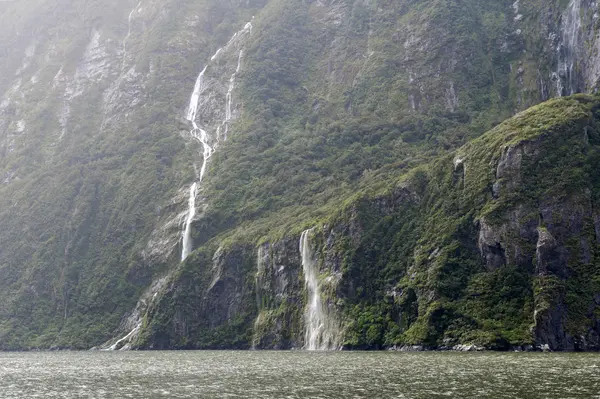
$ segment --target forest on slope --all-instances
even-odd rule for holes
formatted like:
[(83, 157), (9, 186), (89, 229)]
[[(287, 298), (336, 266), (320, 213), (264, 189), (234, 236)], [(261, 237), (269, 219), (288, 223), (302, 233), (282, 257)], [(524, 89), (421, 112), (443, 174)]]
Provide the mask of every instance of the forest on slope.
[[(299, 244), (301, 233), (313, 228), (308, 244), (318, 270), (323, 305), (336, 321), (335, 347), (374, 348), (409, 345), (446, 346), (469, 343), (496, 348), (528, 345), (567, 350), (599, 347), (596, 215), (593, 206), (598, 187), (595, 171), (597, 100), (589, 96), (550, 102), (500, 124), (517, 113), (553, 97), (595, 91), (598, 81), (597, 2), (588, 0), (556, 1), (455, 0), (399, 1), (336, 0), (204, 1), (181, 0), (116, 2), (96, 0), (81, 4), (68, 0), (31, 0), (0, 4), (1, 62), (0, 149), (0, 349), (113, 347), (170, 348), (285, 348), (305, 346), (307, 292)], [(194, 252), (181, 263), (183, 229), (190, 214), (188, 195), (206, 158), (206, 144), (213, 150), (197, 192), (189, 232)], [(189, 134), (193, 124), (186, 119), (194, 86), (206, 65), (194, 123), (208, 135), (201, 143)]]

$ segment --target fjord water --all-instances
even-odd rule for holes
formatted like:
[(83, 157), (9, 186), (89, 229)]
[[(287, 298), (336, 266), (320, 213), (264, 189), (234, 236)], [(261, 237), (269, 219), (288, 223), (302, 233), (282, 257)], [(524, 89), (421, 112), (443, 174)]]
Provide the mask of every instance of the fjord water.
[(381, 352), (264, 352), (258, 351), (224, 352), (126, 352), (0, 353), (0, 397), (7, 399), (24, 398), (270, 398), (426, 398), (444, 397), (465, 398), (600, 398), (600, 356), (595, 354), (489, 353), (403, 353)]

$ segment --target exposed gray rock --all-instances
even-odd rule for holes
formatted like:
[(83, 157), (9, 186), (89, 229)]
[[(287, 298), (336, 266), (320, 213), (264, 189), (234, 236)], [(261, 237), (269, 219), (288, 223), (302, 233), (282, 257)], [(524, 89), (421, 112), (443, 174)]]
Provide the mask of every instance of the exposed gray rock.
[(488, 270), (493, 270), (505, 265), (507, 264), (506, 256), (506, 252), (501, 243), (502, 240), (497, 231), (494, 230), (491, 226), (486, 223), (485, 219), (480, 220), (480, 230), (478, 244), (479, 249), (482, 257), (485, 261)]
[(243, 248), (236, 248), (230, 251), (225, 251), (220, 247), (213, 256), (212, 271), (213, 278), (205, 295), (205, 300), (201, 305), (202, 315), (211, 329), (227, 324), (241, 313), (244, 305), (244, 299), (248, 296), (244, 266), (246, 262), (244, 258), (248, 255)]
[(486, 349), (483, 347), (472, 344), (461, 344), (453, 347), (452, 350), (462, 352), (468, 352), (483, 351)]
[(558, 244), (556, 240), (548, 230), (544, 228), (538, 228), (538, 232), (539, 236), (536, 248), (537, 269), (536, 272), (541, 275), (546, 275), (549, 273), (561, 276), (562, 278), (566, 277), (566, 263), (561, 258), (558, 248)]
[(277, 242), (262, 244), (258, 249), (258, 270), (256, 276), (256, 294), (259, 313), (254, 324), (254, 330), (253, 347), (264, 349), (289, 349), (302, 347), (303, 337), (302, 325), (303, 305), (303, 288), (301, 258), (299, 251), (299, 239), (287, 238)]
[[(502, 153), (497, 165), (496, 172), (496, 183), (494, 186), (494, 193), (495, 197), (500, 197), (505, 192), (514, 190), (521, 181), (521, 167), (524, 156), (535, 157), (539, 154), (538, 143), (526, 141), (515, 145), (510, 145), (503, 148)], [(516, 118), (520, 117), (517, 114)]]
[(426, 349), (424, 346), (420, 345), (411, 345), (413, 346), (408, 346), (394, 347), (396, 348), (392, 350), (394, 350), (402, 352), (422, 352), (426, 350)]

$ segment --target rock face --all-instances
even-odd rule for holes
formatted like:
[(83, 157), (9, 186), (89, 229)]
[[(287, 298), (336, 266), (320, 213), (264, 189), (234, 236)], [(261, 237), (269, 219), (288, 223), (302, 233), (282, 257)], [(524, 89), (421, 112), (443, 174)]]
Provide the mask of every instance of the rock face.
[[(151, 349), (188, 348), (225, 348), (248, 349), (252, 338), (246, 327), (254, 321), (256, 313), (256, 304), (254, 296), (254, 282), (248, 278), (254, 265), (254, 258), (247, 248), (235, 247), (226, 251), (220, 248), (210, 257), (201, 254), (194, 256), (174, 274), (148, 310), (145, 328), (140, 334), (139, 342)], [(195, 269), (198, 264), (204, 266), (202, 270)]]
[(275, 349), (286, 349), (299, 348), (303, 346), (302, 312), (304, 303), (301, 259), (298, 249), (298, 241), (291, 238), (273, 244), (267, 243), (259, 246), (257, 260), (256, 285), (256, 304), (259, 312), (253, 326), (253, 340), (252, 344), (254, 348)]

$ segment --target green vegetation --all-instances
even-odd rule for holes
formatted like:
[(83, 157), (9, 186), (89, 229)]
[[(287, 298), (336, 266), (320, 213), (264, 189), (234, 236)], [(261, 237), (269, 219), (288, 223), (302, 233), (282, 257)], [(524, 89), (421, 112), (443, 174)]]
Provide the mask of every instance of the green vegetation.
[[(135, 83), (125, 78), (120, 87), (115, 119), (101, 131), (104, 116), (103, 94), (116, 79), (121, 63), (121, 44), (128, 31), (127, 17), (137, 2), (93, 0), (83, 3), (66, 0), (27, 1), (0, 4), (1, 56), (0, 93), (4, 94), (16, 81), (15, 72), (24, 64), (20, 94), (7, 94), (9, 105), (0, 107), (0, 180), (13, 175), (17, 178), (0, 187), (0, 349), (68, 348), (85, 349), (102, 343), (114, 335), (123, 315), (130, 311), (151, 281), (177, 262), (177, 255), (167, 260), (148, 259), (144, 254), (152, 232), (180, 211), (170, 203), (181, 188), (193, 179), (193, 160), (196, 155), (179, 134), (181, 127), (177, 117), (187, 102), (198, 69), (262, 4), (255, 0), (231, 13), (230, 6), (212, 1), (176, 1), (145, 5), (132, 19), (131, 36), (127, 42), (127, 67), (136, 67)], [(100, 42), (112, 75), (97, 83), (81, 79), (83, 94), (72, 101), (64, 137), (59, 122), (69, 87), (77, 87), (73, 81), (78, 69), (106, 64), (92, 62), (82, 65), (94, 28), (101, 34)], [(204, 32), (183, 22), (193, 14)], [(25, 122), (25, 131), (13, 137), (19, 119)], [(24, 60), (25, 47), (35, 44), (29, 62)], [(53, 81), (62, 66), (64, 81)], [(193, 40), (193, 46), (183, 46), (181, 40)], [(35, 84), (29, 79), (35, 75), (39, 81)], [(137, 106), (128, 105), (137, 97)]]
[[(398, 345), (450, 346), (468, 342), (497, 349), (546, 342), (552, 330), (565, 332), (556, 349), (584, 348), (579, 340), (599, 332), (596, 208), (600, 183), (597, 122), (600, 117), (597, 97), (581, 95), (539, 103), (554, 95), (555, 42), (565, 1), (532, 1), (520, 5), (518, 19), (511, 0), (358, 1), (308, 2), (297, 0), (252, 0), (241, 5), (212, 0), (177, 0), (144, 4), (127, 26), (127, 18), (135, 4), (95, 0), (73, 8), (72, 0), (29, 0), (0, 6), (0, 92), (11, 94), (9, 104), (0, 110), (0, 349), (65, 347), (83, 349), (99, 344), (118, 333), (119, 324), (154, 280), (168, 274), (168, 282), (149, 307), (137, 345), (144, 348), (279, 348), (302, 347), (305, 297), (297, 241), (302, 230), (317, 226), (313, 243), (322, 272), (323, 300), (339, 314), (346, 348), (376, 349)], [(202, 217), (193, 225), (194, 253), (180, 265), (176, 240), (187, 187), (193, 180), (197, 148), (181, 138), (189, 127), (181, 119), (197, 74), (213, 53), (255, 15), (234, 93), (234, 107), (239, 116), (211, 160), (199, 199)], [(71, 78), (94, 62), (82, 63), (94, 29), (101, 33), (104, 55), (113, 63), (102, 80), (83, 83), (83, 94), (71, 102), (65, 136), (58, 115), (64, 112), (66, 82), (52, 82), (60, 68)], [(102, 100), (120, 73), (123, 40), (130, 27), (124, 69), (135, 68), (120, 84), (114, 109), (107, 111)], [(27, 46), (36, 41), (34, 54), (20, 73), (22, 96), (11, 93)], [(269, 247), (268, 268), (257, 274), (256, 246)], [(549, 237), (546, 246), (540, 245), (538, 229)], [(30, 38), (15, 34), (16, 27), (32, 32)], [(26, 122), (25, 131), (15, 135), (21, 120)], [(151, 242), (163, 256), (153, 256)]]

